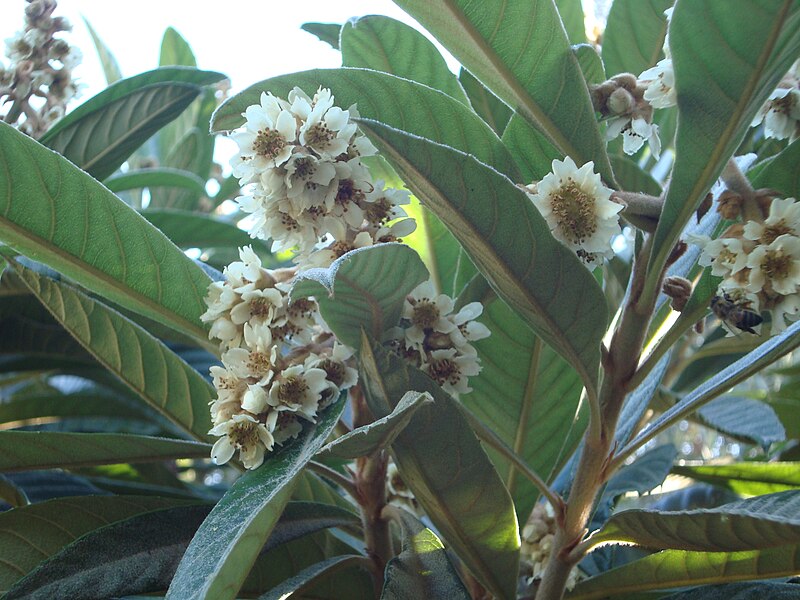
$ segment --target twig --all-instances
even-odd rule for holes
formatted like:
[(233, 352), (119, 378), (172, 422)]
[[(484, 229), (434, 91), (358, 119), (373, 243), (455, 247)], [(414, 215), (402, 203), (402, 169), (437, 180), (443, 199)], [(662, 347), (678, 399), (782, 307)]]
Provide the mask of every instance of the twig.
[(346, 491), (353, 499), (357, 500), (357, 490), (355, 482), (350, 478), (327, 466), (319, 462), (312, 460), (307, 463), (308, 468), (325, 478), (336, 484)]

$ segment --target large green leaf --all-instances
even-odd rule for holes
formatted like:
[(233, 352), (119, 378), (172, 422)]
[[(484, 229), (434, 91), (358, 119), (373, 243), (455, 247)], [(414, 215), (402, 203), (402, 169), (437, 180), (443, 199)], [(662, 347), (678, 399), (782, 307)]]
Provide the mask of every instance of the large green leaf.
[(28, 573), (40, 563), (86, 533), (118, 521), (126, 519), (138, 514), (180, 505), (186, 505), (185, 501), (153, 497), (126, 496), (122, 497), (106, 496), (61, 498), (27, 506), (0, 513), (0, 594), (5, 593), (15, 582)]
[(93, 433), (34, 432), (23, 431), (0, 431), (0, 472), (21, 471), (59, 467), (66, 468), (100, 464), (159, 461), (181, 458), (208, 458), (211, 446), (201, 443), (138, 435)]
[(674, 473), (719, 486), (727, 488), (739, 494), (758, 495), (800, 488), (800, 462), (744, 462), (727, 465), (677, 466), (672, 469)]
[(379, 245), (352, 251), (336, 260), (329, 269), (310, 269), (299, 274), (292, 289), (292, 298), (313, 296), (318, 302), (321, 315), (340, 341), (354, 348), (360, 347), (362, 328), (379, 340), (386, 331), (398, 324), (407, 294), (427, 278), (427, 271), (416, 252), (404, 245), (391, 243)]
[(392, 443), (392, 453), (403, 479), (409, 486), (442, 537), (487, 589), (500, 598), (514, 598), (518, 573), (519, 539), (517, 520), (511, 498), (482, 448), (458, 404), (426, 375), (405, 363), (402, 359), (378, 346), (370, 347), (369, 340), (363, 340), (360, 354), (362, 377), (370, 411), (378, 418), (390, 414), (407, 390), (430, 393), (436, 402), (420, 409), (409, 424)]
[(391, 506), (389, 512), (400, 525), (402, 533), (402, 552), (387, 563), (381, 600), (403, 600), (413, 598), (447, 598), (453, 600), (469, 600), (471, 596), (465, 587), (447, 556), (444, 546), (437, 536), (416, 518), (404, 510)]
[(258, 597), (258, 600), (283, 600), (295, 594), (299, 597), (310, 587), (317, 583), (320, 578), (327, 577), (336, 572), (355, 566), (365, 567), (370, 564), (369, 559), (359, 555), (340, 555), (316, 563), (300, 571), (295, 575), (283, 581), (277, 586)]
[(800, 345), (800, 322), (794, 324), (778, 335), (773, 337), (707, 380), (652, 422), (649, 428), (640, 434), (619, 452), (618, 456), (626, 456), (645, 442), (718, 396), (793, 350)]
[(800, 198), (800, 170), (798, 166), (800, 162), (800, 138), (791, 144), (771, 160), (764, 168), (759, 170), (756, 176), (751, 179), (755, 188), (770, 188), (778, 191), (786, 197)]
[(122, 191), (141, 188), (176, 187), (187, 189), (199, 194), (205, 191), (205, 182), (195, 174), (187, 171), (165, 167), (134, 170), (112, 176), (105, 180), (104, 183), (108, 189), (116, 193)]
[(343, 63), (345, 67), (360, 67), (378, 70), (415, 81), (441, 91), (467, 105), (468, 99), (457, 78), (449, 69), (443, 57), (432, 43), (417, 30), (399, 21), (385, 16), (372, 15), (347, 21), (341, 29), (340, 41)]
[(663, 551), (612, 570), (578, 584), (574, 590), (566, 596), (567, 600), (603, 600), (610, 597), (620, 597), (624, 594), (710, 583), (720, 583), (756, 579), (766, 579), (795, 575), (800, 569), (800, 546), (794, 545), (761, 550), (734, 552), (696, 552), (677, 550)]
[[(662, 213), (654, 239), (654, 249), (648, 268), (653, 274), (661, 271), (681, 232), (744, 137), (755, 114), (800, 53), (800, 2), (796, 0), (740, 0), (734, 12), (724, 0), (707, 2), (679, 2), (675, 9), (670, 28), (679, 116), (676, 143), (676, 158)], [(647, 293), (655, 295), (658, 290), (648, 289)]]
[(602, 55), (608, 75), (628, 72), (638, 76), (643, 71), (655, 65), (663, 55), (662, 48), (667, 33), (667, 21), (663, 11), (673, 5), (673, 0), (615, 0), (611, 6), (603, 38)]
[(205, 598), (220, 600), (235, 598), (266, 540), (291, 496), (294, 485), (306, 464), (319, 450), (332, 431), (344, 408), (346, 394), (342, 394), (340, 398), (321, 415), (317, 424), (307, 426), (298, 438), (270, 456), (261, 467), (242, 476), (223, 497), (200, 528), (190, 544), (180, 564), (167, 594), (167, 598)]
[(463, 65), (527, 122), (536, 127), (564, 154), (570, 155), (579, 166), (591, 160), (605, 181), (611, 183), (614, 179), (595, 116), (588, 90), (576, 58), (572, 52), (553, 0), (512, 0), (500, 3), (462, 0), (396, 0), (397, 4), (415, 18), (443, 44)]
[(301, 29), (316, 36), (319, 40), (328, 44), (334, 49), (339, 49), (339, 43), (340, 31), (342, 27), (340, 24), (332, 23), (325, 23), (309, 22), (302, 25)]
[[(463, 404), (494, 432), (539, 475), (546, 480), (552, 477), (575, 447), (568, 447), (570, 432), (575, 423), (582, 385), (577, 372), (553, 350), (542, 342), (506, 304), (491, 293), (492, 299), (470, 298), (485, 301), (484, 314), (479, 320), (491, 330), (491, 336), (475, 343), (482, 365), (481, 374), (470, 378), (471, 393), (462, 397)], [(520, 520), (525, 521), (540, 493), (532, 483), (514, 470), (506, 459), (491, 449), (486, 449), (511, 492)]]
[(9, 126), (0, 123), (0, 240), (32, 258), (46, 263), (83, 285), (121, 305), (194, 337), (201, 343), (208, 345), (206, 330), (198, 318), (207, 309), (203, 300), (210, 280), (206, 274), (156, 229), (100, 184), (65, 160)]
[[(212, 158), (208, 147), (210, 143), (213, 153), (213, 139), (206, 130), (207, 121), (201, 129), (197, 127), (191, 127), (177, 140), (163, 161), (165, 167), (198, 174), (201, 180), (207, 175), (209, 170), (206, 164)], [(200, 197), (205, 194), (205, 188), (201, 191), (173, 188), (158, 188), (151, 191), (151, 201), (149, 206), (156, 208), (174, 208), (191, 210), (195, 208)]]
[(437, 215), (456, 237), (497, 293), (548, 343), (568, 360), (579, 372), (590, 393), (594, 393), (600, 356), (600, 340), (604, 334), (607, 320), (607, 309), (601, 290), (590, 273), (571, 251), (553, 238), (548, 226), (526, 194), (505, 177), (468, 155), (451, 148), (420, 139), (373, 121), (361, 120), (362, 125), (418, 198)]
[(468, 107), (444, 93), (410, 80), (368, 69), (344, 68), (314, 70), (276, 77), (255, 84), (229, 99), (219, 107), (212, 117), (211, 128), (215, 133), (243, 126), (245, 120), (242, 114), (249, 105), (258, 104), (261, 92), (266, 91), (285, 98), (295, 85), (311, 93), (320, 86), (330, 88), (339, 106), (347, 107), (355, 103), (361, 116), (365, 118), (374, 119), (405, 131), (457, 148), (474, 156), (515, 180), (519, 180), (511, 155), (491, 128)]
[(159, 66), (180, 66), (197, 67), (196, 59), (192, 50), (188, 43), (177, 30), (170, 26), (166, 29), (162, 38), (159, 60)]
[(113, 173), (131, 153), (157, 131), (176, 117), (199, 96), (203, 86), (223, 79), (225, 75), (188, 68), (171, 67), (148, 72), (117, 82), (76, 109), (58, 123), (41, 138), (41, 143), (65, 156), (72, 162), (98, 179), (103, 179)]
[(560, 15), (569, 40), (573, 44), (578, 44), (586, 41), (586, 37), (584, 21), (584, 12), (581, 0), (555, 0), (555, 4)]
[(214, 388), (197, 372), (156, 338), (112, 309), (65, 284), (53, 280), (15, 262), (13, 266), (17, 273), (62, 326), (99, 362), (120, 379), (151, 406), (185, 431), (200, 439), (205, 439), (211, 424), (208, 405), (215, 396)]
[(792, 490), (729, 503), (716, 508), (685, 511), (626, 510), (613, 515), (606, 524), (592, 539), (595, 544), (614, 542), (632, 543), (651, 548), (719, 552), (755, 550), (800, 543), (800, 491)]
[(461, 68), (459, 75), (459, 81), (468, 96), (473, 109), (497, 134), (501, 136), (511, 116), (512, 110), (491, 92), (466, 69)]
[(390, 445), (412, 418), (417, 410), (427, 404), (433, 402), (433, 398), (428, 394), (409, 391), (401, 399), (391, 413), (367, 425), (354, 429), (323, 447), (319, 454), (351, 459), (369, 455)]
[(774, 410), (767, 404), (754, 399), (731, 396), (726, 396), (716, 399), (699, 409), (697, 415), (702, 422), (725, 434), (751, 441), (762, 446), (766, 451), (772, 443), (784, 441), (786, 437), (786, 432)]
[(692, 590), (671, 595), (663, 600), (759, 600), (766, 598), (773, 600), (796, 600), (800, 591), (796, 583), (760, 582), (756, 583), (746, 582), (740, 583), (727, 584), (716, 586), (701, 586)]
[(107, 84), (111, 84), (122, 78), (122, 74), (117, 61), (113, 54), (108, 47), (102, 40), (85, 16), (81, 17), (91, 37), (103, 70)]
[(140, 212), (148, 221), (164, 233), (173, 243), (183, 248), (198, 248), (221, 247), (233, 248), (250, 245), (259, 253), (269, 253), (269, 244), (262, 240), (252, 238), (244, 231), (238, 228), (234, 223), (200, 213), (185, 210), (148, 208)]

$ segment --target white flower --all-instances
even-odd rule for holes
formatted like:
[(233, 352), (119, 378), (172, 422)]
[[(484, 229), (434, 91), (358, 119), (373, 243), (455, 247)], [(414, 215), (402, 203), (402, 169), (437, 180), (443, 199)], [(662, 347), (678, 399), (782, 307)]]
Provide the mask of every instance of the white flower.
[(238, 326), (248, 322), (252, 325), (270, 325), (283, 305), (284, 299), (280, 291), (274, 288), (267, 288), (262, 290), (256, 289), (244, 290), (241, 296), (242, 301), (231, 310), (231, 321)]
[(321, 160), (310, 154), (295, 152), (291, 156), (285, 166), (286, 171), (285, 180), (287, 196), (292, 199), (305, 195), (303, 209), (323, 203), (328, 195), (328, 187), (336, 175), (336, 169), (332, 162)]
[(255, 415), (257, 415), (267, 410), (268, 404), (267, 400), (268, 396), (266, 390), (260, 385), (249, 384), (247, 387), (247, 391), (242, 396), (241, 408)]
[(744, 226), (744, 237), (749, 240), (756, 241), (762, 244), (771, 244), (779, 235), (789, 234), (800, 237), (800, 203), (796, 202), (794, 198), (776, 199), (771, 202), (769, 215), (763, 224), (755, 221), (748, 221)]
[(326, 374), (326, 380), (330, 383), (330, 392), (328, 400), (332, 402), (340, 392), (349, 389), (358, 382), (358, 371), (350, 365), (353, 354), (353, 350), (335, 341), (334, 346), (331, 354), (321, 356), (313, 353), (308, 356), (304, 363), (304, 368), (308, 369), (315, 368), (324, 370)]
[(658, 134), (658, 125), (651, 123), (641, 117), (631, 118), (628, 114), (609, 119), (605, 137), (609, 141), (622, 134), (623, 138), (623, 151), (627, 154), (632, 155), (639, 151), (647, 140), (649, 143), (651, 152), (657, 160), (660, 155), (661, 144)]
[(770, 95), (767, 101), (757, 114), (750, 126), (756, 126), (764, 122), (764, 130), (765, 136), (777, 139), (796, 139), (800, 130), (800, 91), (796, 88), (777, 88)]
[(305, 213), (301, 213), (294, 215), (282, 210), (278, 202), (267, 202), (263, 214), (264, 218), (260, 237), (273, 239), (271, 249), (272, 253), (296, 248), (302, 253), (307, 252), (318, 240), (318, 235), (315, 227), (315, 223), (311, 216)]
[(438, 332), (448, 334), (458, 328), (447, 316), (452, 312), (454, 305), (453, 300), (445, 294), (436, 295), (432, 281), (428, 280), (415, 288), (405, 300), (401, 316), (411, 322), (411, 326), (405, 330), (405, 340), (409, 346), (415, 346), (421, 349), (427, 333)]
[(273, 448), (274, 440), (272, 435), (265, 426), (249, 415), (239, 414), (233, 416), (230, 420), (216, 426), (209, 431), (209, 435), (222, 436), (212, 447), (211, 456), (215, 464), (219, 465), (224, 464), (230, 460), (237, 449), (239, 450), (239, 457), (246, 469), (255, 469), (263, 463), (265, 451)]
[(654, 67), (646, 70), (639, 75), (638, 79), (642, 82), (648, 84), (644, 94), (644, 99), (648, 101), (654, 108), (668, 108), (677, 104), (677, 96), (675, 88), (675, 80), (672, 59), (666, 58), (657, 63)]
[[(753, 244), (745, 244), (741, 238), (719, 238), (714, 240), (709, 239), (702, 244), (704, 250), (697, 262), (702, 266), (711, 266), (713, 276), (727, 277), (737, 273), (747, 266), (748, 256)], [(695, 243), (702, 240), (694, 238)]]
[(246, 381), (238, 377), (223, 367), (215, 365), (210, 367), (210, 373), (213, 379), (213, 384), (219, 397), (211, 402), (210, 409), (212, 420), (215, 425), (229, 420), (233, 414), (238, 414), (241, 410), (244, 395), (248, 389), (248, 385)]
[(579, 169), (569, 156), (563, 161), (554, 160), (552, 164), (553, 170), (537, 185), (537, 193), (530, 198), (547, 222), (554, 236), (576, 252), (597, 253), (604, 255), (612, 254), (611, 239), (620, 232), (617, 215), (623, 206), (610, 200), (611, 190), (603, 185), (599, 175), (593, 172), (593, 162), (588, 162)]
[(467, 393), (471, 391), (467, 384), (469, 376), (476, 375), (480, 372), (481, 368), (476, 354), (460, 355), (455, 348), (446, 349), (436, 350), (429, 353), (428, 360), (423, 363), (422, 370), (427, 373), (447, 392), (451, 394)]
[(254, 251), (251, 246), (245, 246), (239, 248), (240, 261), (236, 261), (229, 264), (223, 271), (226, 277), (227, 282), (234, 288), (238, 288), (251, 283), (255, 283), (262, 279), (264, 272), (260, 258)]
[(269, 328), (261, 326), (254, 327), (249, 324), (244, 324), (244, 339), (248, 348), (231, 348), (222, 355), (222, 362), (230, 372), (238, 377), (256, 379), (260, 385), (266, 385), (271, 381), (277, 354), (277, 350), (272, 341), (272, 336)]
[(786, 329), (787, 325), (786, 321), (794, 322), (800, 314), (800, 294), (795, 293), (790, 295), (784, 296), (779, 300), (771, 310), (772, 314), (772, 326), (771, 330), (772, 336), (780, 333)]
[(395, 219), (407, 216), (405, 211), (399, 207), (410, 203), (410, 193), (405, 190), (401, 190), (393, 188), (384, 188), (385, 184), (383, 180), (378, 180), (374, 185), (372, 191), (366, 194), (364, 210), (366, 219), (371, 226), (378, 227), (386, 223)]
[(261, 93), (260, 104), (248, 106), (243, 114), (246, 118), (245, 131), (233, 133), (230, 137), (239, 145), (239, 154), (232, 162), (234, 175), (239, 178), (242, 184), (256, 181), (262, 172), (285, 163), (291, 155), (296, 137), (296, 118), (289, 112), (287, 103), (269, 94)]
[(348, 111), (332, 105), (333, 99), (329, 90), (324, 90), (330, 98), (324, 102), (318, 101), (309, 114), (300, 130), (299, 139), (300, 143), (315, 151), (320, 157), (333, 159), (347, 152), (350, 140), (356, 130), (356, 125), (350, 122), (350, 115)]
[(268, 404), (279, 411), (289, 411), (298, 413), (309, 420), (313, 421), (317, 411), (319, 401), (322, 393), (327, 387), (325, 370), (315, 368), (307, 369), (302, 365), (294, 365), (283, 370), (274, 380), (269, 391)]
[(768, 245), (759, 245), (750, 254), (747, 261), (747, 266), (751, 269), (747, 289), (752, 292), (769, 291), (784, 295), (790, 295), (795, 293), (800, 285), (800, 238), (789, 235), (781, 235)]
[(457, 348), (463, 346), (468, 342), (480, 340), (490, 336), (491, 332), (486, 326), (474, 320), (482, 314), (483, 306), (478, 302), (472, 302), (464, 306), (457, 314), (447, 316), (457, 328), (449, 334)]
[(276, 443), (281, 445), (290, 439), (296, 438), (298, 434), (302, 431), (302, 426), (296, 413), (288, 411), (272, 411), (268, 414), (266, 426), (272, 430), (272, 434)]

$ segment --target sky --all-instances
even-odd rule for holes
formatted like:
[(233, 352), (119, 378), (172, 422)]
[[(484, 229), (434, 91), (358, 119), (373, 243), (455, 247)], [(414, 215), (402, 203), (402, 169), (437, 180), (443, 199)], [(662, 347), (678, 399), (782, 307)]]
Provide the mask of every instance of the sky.
[[(73, 23), (74, 31), (67, 38), (84, 52), (83, 64), (74, 73), (87, 85), (84, 99), (103, 89), (104, 81), (100, 64), (82, 18), (86, 18), (116, 57), (124, 76), (130, 76), (157, 67), (161, 39), (166, 28), (171, 25), (187, 40), (195, 53), (199, 68), (223, 72), (231, 78), (233, 93), (267, 77), (310, 69), (342, 66), (339, 53), (299, 27), (307, 21), (342, 23), (350, 18), (373, 14), (383, 14), (410, 24), (416, 23), (390, 0), (305, 0), (301, 2), (279, 2), (275, 0), (139, 0), (132, 2), (105, 0), (59, 0), (55, 14), (65, 16)], [(0, 27), (0, 35), (4, 40), (23, 26), (24, 0), (1, 0), (4, 14)], [(14, 5), (19, 7), (18, 18), (14, 18)]]

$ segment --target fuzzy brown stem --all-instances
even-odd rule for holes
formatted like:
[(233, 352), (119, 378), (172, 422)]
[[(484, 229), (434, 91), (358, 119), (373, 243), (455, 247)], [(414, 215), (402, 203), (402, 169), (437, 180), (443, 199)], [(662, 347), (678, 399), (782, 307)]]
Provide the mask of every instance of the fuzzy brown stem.
[(735, 160), (731, 158), (726, 165), (721, 175), (722, 180), (728, 189), (742, 197), (742, 216), (744, 221), (752, 220), (761, 222), (763, 219), (755, 191), (747, 178), (741, 170)]

